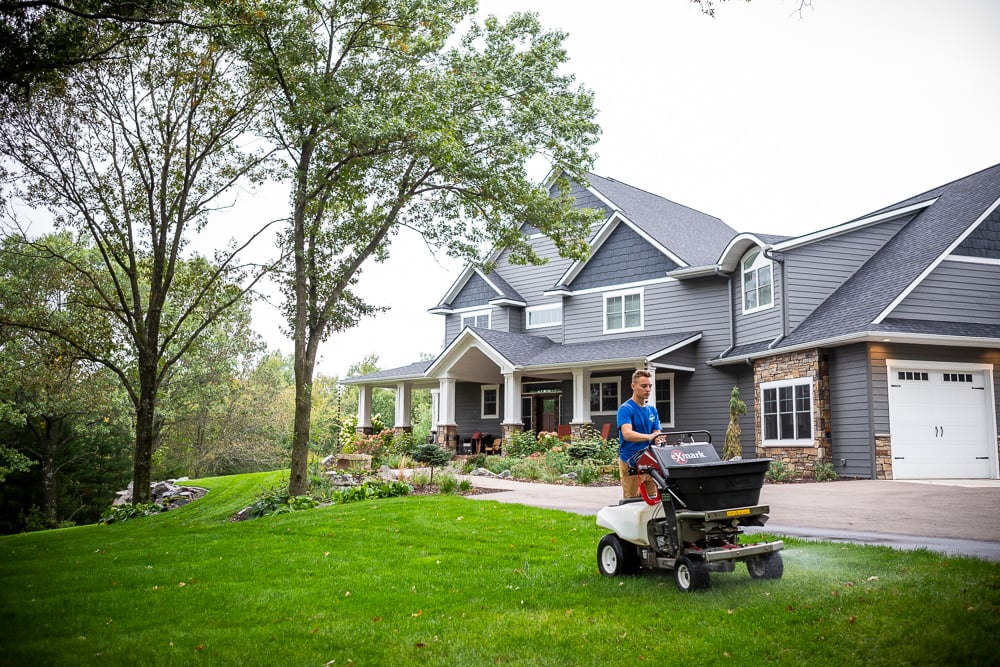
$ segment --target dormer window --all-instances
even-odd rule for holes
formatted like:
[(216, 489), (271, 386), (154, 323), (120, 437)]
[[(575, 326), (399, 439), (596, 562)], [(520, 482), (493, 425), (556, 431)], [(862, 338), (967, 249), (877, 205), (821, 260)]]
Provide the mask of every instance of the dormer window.
[(773, 307), (772, 263), (764, 255), (760, 248), (756, 248), (745, 255), (741, 263), (743, 303), (743, 312), (747, 313)]

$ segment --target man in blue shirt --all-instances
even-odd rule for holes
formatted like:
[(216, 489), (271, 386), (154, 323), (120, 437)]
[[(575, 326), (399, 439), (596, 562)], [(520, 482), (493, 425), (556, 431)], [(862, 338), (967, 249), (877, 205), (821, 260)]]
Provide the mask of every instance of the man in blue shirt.
[[(640, 497), (638, 474), (629, 474), (631, 458), (653, 442), (660, 433), (660, 421), (655, 406), (646, 404), (653, 387), (652, 374), (649, 370), (639, 369), (634, 372), (631, 380), (632, 397), (620, 406), (617, 413), (617, 422), (619, 433), (619, 458), (620, 478), (625, 498)], [(642, 483), (653, 483), (645, 475)], [(655, 494), (655, 489), (650, 491)]]

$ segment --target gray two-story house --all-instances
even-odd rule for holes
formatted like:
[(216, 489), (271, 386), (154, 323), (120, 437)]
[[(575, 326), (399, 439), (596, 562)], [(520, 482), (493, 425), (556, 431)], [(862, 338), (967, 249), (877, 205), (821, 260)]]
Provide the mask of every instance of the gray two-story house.
[(616, 407), (630, 395), (629, 378), (637, 367), (654, 371), (656, 405), (665, 431), (710, 430), (720, 446), (729, 418), (729, 395), (736, 385), (749, 406), (742, 422), (744, 455), (775, 457), (809, 477), (817, 463), (829, 463), (841, 476), (873, 478), (998, 478), (997, 379), (1000, 373), (1000, 169), (998, 165), (841, 225), (793, 238), (737, 232), (718, 219), (625, 184), (594, 175), (573, 190), (579, 205), (604, 212), (592, 231), (590, 258), (578, 263), (558, 257), (551, 241), (528, 226), (522, 230), (547, 263), (540, 266), (511, 265), (503, 248), (494, 252), (495, 270), (489, 274), (467, 267), (432, 311), (444, 317), (447, 344), (436, 359), (344, 381), (360, 386), (359, 428), (370, 427), (371, 387), (396, 389), (396, 428), (407, 428), (411, 389), (432, 388), (437, 441), (455, 450), (475, 432), (502, 437), (520, 429), (578, 432), (587, 427), (613, 434)]

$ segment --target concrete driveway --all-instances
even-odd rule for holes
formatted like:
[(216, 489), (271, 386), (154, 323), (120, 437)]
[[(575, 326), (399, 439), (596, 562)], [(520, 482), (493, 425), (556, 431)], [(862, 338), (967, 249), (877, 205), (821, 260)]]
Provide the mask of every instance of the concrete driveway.
[[(766, 529), (768, 533), (811, 539), (885, 545), (903, 549), (924, 548), (953, 555), (968, 555), (1000, 562), (1000, 480), (938, 480), (916, 481), (852, 480), (820, 483), (764, 484), (759, 502), (770, 506), (770, 519)], [(621, 497), (620, 487), (591, 487), (533, 483), (486, 477), (469, 477), (475, 487), (497, 491), (475, 495), (470, 498), (520, 504), (593, 515), (604, 506), (616, 504)]]

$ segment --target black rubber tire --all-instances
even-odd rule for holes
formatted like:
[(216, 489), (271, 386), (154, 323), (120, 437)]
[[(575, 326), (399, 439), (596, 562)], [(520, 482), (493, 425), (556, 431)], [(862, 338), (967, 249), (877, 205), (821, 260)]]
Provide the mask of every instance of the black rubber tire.
[(683, 592), (690, 592), (709, 589), (710, 583), (710, 578), (708, 566), (703, 560), (683, 556), (677, 560), (674, 571), (675, 582), (678, 589)]
[(635, 574), (639, 567), (638, 554), (635, 546), (628, 542), (624, 542), (614, 533), (606, 535), (600, 540), (597, 551), (597, 559), (599, 569), (603, 575), (611, 577)]
[(744, 561), (751, 579), (780, 579), (783, 575), (783, 561), (780, 552), (774, 552)]

